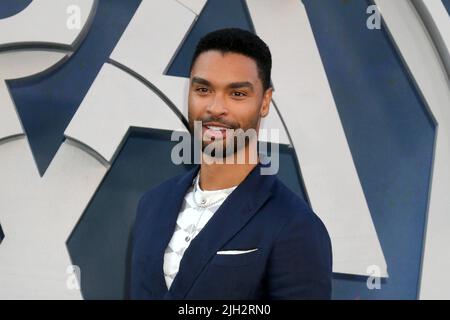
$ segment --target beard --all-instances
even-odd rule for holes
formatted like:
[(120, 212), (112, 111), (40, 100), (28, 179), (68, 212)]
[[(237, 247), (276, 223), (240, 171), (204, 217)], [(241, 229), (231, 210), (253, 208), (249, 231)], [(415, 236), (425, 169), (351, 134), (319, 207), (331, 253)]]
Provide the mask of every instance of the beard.
[[(224, 159), (235, 155), (243, 149), (248, 147), (251, 140), (253, 139), (257, 139), (257, 134), (256, 130), (259, 120), (258, 118), (251, 123), (244, 127), (239, 125), (238, 123), (234, 123), (226, 122), (211, 118), (204, 120), (195, 120), (189, 119), (189, 126), (191, 137), (193, 138), (194, 144), (201, 148), (202, 154), (217, 159)], [(214, 136), (210, 137), (203, 136), (203, 123), (207, 123), (210, 122), (217, 122), (229, 127), (227, 134), (223, 137), (216, 139)]]
[(226, 139), (217, 139), (217, 140), (213, 138), (211, 141), (202, 139), (202, 152), (207, 155), (214, 158), (220, 158), (224, 159), (236, 154), (241, 150), (248, 147), (249, 142), (249, 138), (245, 137), (243, 141), (234, 134), (231, 136), (227, 136)]

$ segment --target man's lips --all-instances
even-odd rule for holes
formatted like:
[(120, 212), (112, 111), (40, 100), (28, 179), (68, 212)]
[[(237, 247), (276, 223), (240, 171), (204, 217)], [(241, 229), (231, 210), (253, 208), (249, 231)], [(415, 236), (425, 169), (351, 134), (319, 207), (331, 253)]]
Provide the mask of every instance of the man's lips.
[(201, 124), (203, 124), (203, 126), (221, 127), (230, 129), (232, 128), (224, 124), (217, 122), (205, 122)]
[(202, 135), (205, 136), (213, 137), (216, 139), (222, 139), (226, 137), (227, 133), (227, 131), (231, 129), (232, 128), (226, 127), (222, 124), (216, 123), (207, 123), (202, 126)]

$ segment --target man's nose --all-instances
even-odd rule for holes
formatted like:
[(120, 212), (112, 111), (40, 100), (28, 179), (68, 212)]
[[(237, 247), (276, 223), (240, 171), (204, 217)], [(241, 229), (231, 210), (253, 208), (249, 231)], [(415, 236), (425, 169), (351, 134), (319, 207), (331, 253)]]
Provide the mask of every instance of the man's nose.
[(227, 109), (224, 99), (220, 94), (216, 94), (207, 108), (207, 111), (213, 115), (219, 115), (226, 114), (228, 110)]

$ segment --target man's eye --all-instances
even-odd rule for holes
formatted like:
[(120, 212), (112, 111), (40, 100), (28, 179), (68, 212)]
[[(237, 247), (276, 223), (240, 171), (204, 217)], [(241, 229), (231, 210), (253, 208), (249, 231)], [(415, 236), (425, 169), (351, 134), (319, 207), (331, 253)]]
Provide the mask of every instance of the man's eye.
[(232, 93), (232, 96), (241, 98), (242, 97), (248, 96), (245, 94), (246, 93), (236, 91)]
[(202, 94), (207, 93), (208, 93), (209, 89), (208, 91), (208, 88), (197, 88), (196, 91), (197, 92)]

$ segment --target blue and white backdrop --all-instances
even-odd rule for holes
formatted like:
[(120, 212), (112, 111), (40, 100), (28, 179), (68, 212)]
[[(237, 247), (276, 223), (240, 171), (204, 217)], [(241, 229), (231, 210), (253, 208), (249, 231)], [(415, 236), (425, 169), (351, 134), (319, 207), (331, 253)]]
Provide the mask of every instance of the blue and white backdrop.
[(450, 231), (450, 50), (450, 0), (126, 0), (1, 0), (0, 8), (0, 298), (51, 299), (121, 299), (128, 298), (130, 233), (139, 196), (146, 190), (172, 176), (189, 170), (190, 165), (174, 165), (171, 160), (171, 149), (177, 142), (170, 139), (172, 132), (187, 132), (187, 96), (189, 64), (195, 45), (202, 35), (219, 28), (235, 26), (253, 31), (268, 43), (273, 54), (273, 82), (275, 91), (269, 116), (263, 120), (263, 128), (280, 130), (279, 140), (273, 141), (270, 136), (260, 138), (279, 145), (280, 157), (279, 177), (309, 203), (326, 224), (332, 238), (334, 253), (334, 299), (409, 299), (450, 298)]

